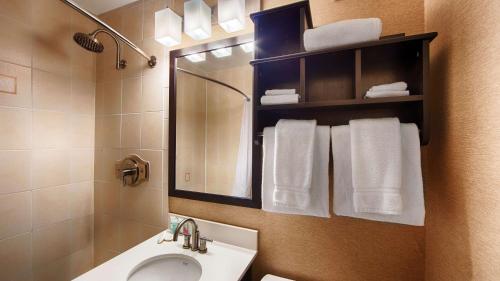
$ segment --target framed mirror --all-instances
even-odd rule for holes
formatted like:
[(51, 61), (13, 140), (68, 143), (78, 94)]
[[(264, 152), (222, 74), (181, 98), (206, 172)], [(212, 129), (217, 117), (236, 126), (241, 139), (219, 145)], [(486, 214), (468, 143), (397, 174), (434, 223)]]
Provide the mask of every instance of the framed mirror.
[(225, 39), (170, 52), (169, 124), (169, 167), (168, 172), (170, 196), (243, 206), (260, 208), (260, 189), (252, 188), (251, 171), (251, 152), (253, 72), (250, 62), (253, 58), (253, 34)]

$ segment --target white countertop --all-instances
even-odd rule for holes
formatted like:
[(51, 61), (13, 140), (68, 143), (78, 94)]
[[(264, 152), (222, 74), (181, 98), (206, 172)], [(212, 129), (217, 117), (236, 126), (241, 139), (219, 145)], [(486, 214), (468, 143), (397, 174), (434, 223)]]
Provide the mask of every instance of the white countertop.
[(179, 254), (191, 257), (198, 261), (202, 268), (202, 272), (200, 281), (237, 281), (241, 279), (248, 269), (255, 258), (257, 251), (248, 249), (219, 242), (207, 243), (208, 252), (203, 254), (182, 248), (182, 242), (184, 238), (180, 236), (177, 242), (164, 242), (161, 244), (157, 244), (159, 234), (151, 238), (108, 261), (73, 280), (76, 281), (100, 281), (105, 280), (122, 281), (126, 281), (134, 268), (142, 262), (155, 256), (169, 254)]

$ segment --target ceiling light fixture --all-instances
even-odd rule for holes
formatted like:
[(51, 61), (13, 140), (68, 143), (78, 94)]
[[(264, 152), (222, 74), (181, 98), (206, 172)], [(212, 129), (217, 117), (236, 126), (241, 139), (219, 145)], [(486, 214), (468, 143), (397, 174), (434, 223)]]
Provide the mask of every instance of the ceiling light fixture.
[(211, 25), (211, 8), (202, 0), (191, 0), (184, 3), (184, 32), (192, 38), (196, 40), (202, 40), (211, 37), (212, 32)]
[(230, 56), (232, 55), (232, 47), (225, 47), (227, 48), (222, 48), (214, 50), (211, 51), (211, 52), (214, 56), (218, 58)]
[(244, 52), (249, 53), (254, 51), (255, 45), (254, 47), (254, 42), (248, 42), (250, 43), (246, 43), (239, 46), (242, 48)]
[(197, 53), (193, 54), (185, 56), (185, 58), (194, 63), (201, 62), (206, 60), (206, 53)]
[(218, 23), (226, 32), (230, 33), (242, 30), (245, 26), (245, 0), (219, 0), (217, 5), (218, 9)]
[(166, 8), (155, 12), (155, 40), (168, 47), (171, 47), (180, 44), (182, 40), (182, 18), (170, 9), (170, 8)]

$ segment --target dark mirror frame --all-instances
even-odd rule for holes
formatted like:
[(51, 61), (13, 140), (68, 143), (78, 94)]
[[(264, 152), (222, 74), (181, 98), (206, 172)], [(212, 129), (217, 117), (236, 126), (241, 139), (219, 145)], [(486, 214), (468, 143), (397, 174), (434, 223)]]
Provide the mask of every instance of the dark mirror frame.
[(176, 189), (175, 185), (176, 157), (176, 77), (177, 59), (188, 55), (202, 52), (206, 52), (224, 47), (232, 47), (254, 41), (254, 34), (248, 34), (220, 40), (182, 49), (170, 51), (169, 80), (169, 137), (168, 150), (169, 154), (168, 165), (168, 174), (169, 196), (184, 198), (217, 203), (255, 208), (261, 208), (261, 194), (260, 185), (252, 183), (252, 198), (243, 198), (214, 194), (191, 191), (181, 190)]

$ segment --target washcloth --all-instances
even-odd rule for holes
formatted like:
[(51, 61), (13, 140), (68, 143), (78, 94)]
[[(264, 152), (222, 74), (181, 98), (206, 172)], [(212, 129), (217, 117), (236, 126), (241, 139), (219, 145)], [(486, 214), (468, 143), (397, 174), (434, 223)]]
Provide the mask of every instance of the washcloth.
[(284, 104), (291, 104), (298, 103), (299, 101), (299, 96), (298, 94), (294, 94), (292, 95), (285, 95), (265, 96), (265, 95), (261, 97), (261, 104), (264, 105)]
[(380, 119), (371, 119), (351, 120), (350, 122), (352, 179), (354, 191), (353, 198), (354, 210), (357, 212), (362, 212), (399, 215), (402, 209), (401, 190), (402, 167), (400, 124), (398, 118), (382, 118)]
[(264, 129), (263, 144), (262, 186), (262, 208), (264, 211), (287, 214), (315, 216), (328, 218), (330, 217), (329, 208), (329, 179), (328, 175), (329, 159), (329, 144), (330, 138), (328, 126), (316, 126), (316, 132), (313, 171), (311, 183), (311, 190), (310, 203), (309, 207), (304, 210), (279, 206), (275, 206), (273, 202), (274, 186), (274, 161), (275, 139), (275, 127), (268, 127)]
[(377, 85), (373, 86), (368, 90), (370, 91), (402, 91), (407, 90), (407, 83), (402, 81), (401, 82), (397, 82), (388, 84)]
[(370, 90), (366, 92), (365, 98), (377, 98), (392, 97), (409, 96), (409, 94), (410, 94), (408, 90), (384, 90), (376, 91)]
[(332, 147), (334, 174), (334, 196), (333, 209), (335, 214), (339, 216), (346, 216), (370, 220), (420, 226), (424, 226), (425, 213), (422, 174), (421, 170), (420, 145), (418, 130), (415, 124), (401, 124), (402, 160), (402, 183), (401, 194), (404, 207), (400, 215), (384, 215), (368, 213), (358, 213), (354, 211), (352, 178), (350, 129), (349, 126), (340, 126), (332, 127)]
[(382, 30), (382, 21), (378, 18), (368, 18), (362, 19), (345, 20), (321, 26), (313, 29), (309, 29), (304, 32), (304, 46), (306, 51), (311, 51), (336, 47), (365, 42), (379, 40)]
[(292, 95), (297, 94), (296, 91), (296, 89), (270, 89), (272, 90), (267, 90), (265, 91), (265, 95), (269, 96), (282, 95)]
[(278, 121), (276, 126), (275, 141), (274, 182), (275, 186), (273, 200), (275, 206), (281, 206), (302, 209), (306, 209), (310, 203), (310, 194), (314, 157), (315, 136), (316, 128), (316, 120), (289, 120), (283, 119)]

